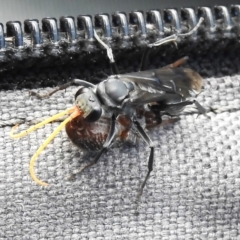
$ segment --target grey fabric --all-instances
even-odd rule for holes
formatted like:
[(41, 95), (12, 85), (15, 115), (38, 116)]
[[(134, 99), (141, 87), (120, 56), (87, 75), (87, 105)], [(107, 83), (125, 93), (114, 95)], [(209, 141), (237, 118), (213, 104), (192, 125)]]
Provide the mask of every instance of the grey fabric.
[[(35, 167), (35, 172), (40, 179), (48, 182), (49, 186), (44, 188), (37, 185), (30, 178), (28, 168), (30, 158), (43, 141), (59, 123), (52, 123), (18, 140), (13, 140), (8, 136), (12, 126), (27, 120), (25, 124), (20, 125), (19, 130), (25, 129), (31, 125), (72, 105), (73, 98), (76, 88), (70, 88), (42, 101), (29, 96), (28, 90), (0, 92), (1, 109), (0, 116), (0, 239), (172, 239), (240, 239), (239, 227), (240, 223), (239, 215), (240, 209), (240, 157), (239, 153), (240, 143), (240, 75), (231, 77), (205, 79), (205, 91), (198, 96), (198, 101), (208, 109), (210, 105), (218, 114), (208, 113), (209, 118), (204, 116), (197, 117), (197, 113), (194, 107), (190, 107), (180, 116), (180, 120), (175, 124), (154, 129), (148, 133), (156, 146), (154, 169), (144, 191), (139, 206), (135, 204), (138, 189), (147, 171), (147, 161), (149, 150), (141, 139), (136, 147), (125, 145), (110, 150), (102, 157), (98, 164), (78, 175), (76, 181), (70, 182), (66, 180), (66, 176), (72, 172), (90, 157), (72, 145), (63, 130), (38, 158)], [(40, 90), (45, 93), (51, 89)]]

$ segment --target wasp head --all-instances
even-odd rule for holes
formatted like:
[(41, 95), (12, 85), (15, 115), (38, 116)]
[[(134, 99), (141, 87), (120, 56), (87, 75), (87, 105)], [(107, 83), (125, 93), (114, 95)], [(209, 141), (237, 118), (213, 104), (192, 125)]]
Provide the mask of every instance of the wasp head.
[(88, 122), (94, 122), (98, 120), (101, 117), (102, 113), (102, 108), (100, 103), (96, 95), (91, 88), (83, 87), (76, 92), (75, 97), (75, 103), (83, 113), (83, 118)]

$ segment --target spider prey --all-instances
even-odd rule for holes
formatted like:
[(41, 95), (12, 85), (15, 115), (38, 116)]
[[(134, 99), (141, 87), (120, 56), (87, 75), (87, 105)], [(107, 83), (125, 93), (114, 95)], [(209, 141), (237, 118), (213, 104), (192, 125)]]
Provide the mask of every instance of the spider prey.
[(203, 20), (202, 17), (199, 22), (189, 33), (183, 34), (173, 35), (149, 45), (143, 57), (139, 72), (120, 75), (115, 64), (111, 48), (104, 43), (95, 32), (95, 38), (107, 51), (108, 58), (114, 75), (109, 76), (107, 79), (95, 85), (83, 80), (76, 79), (61, 86), (52, 92), (43, 96), (39, 95), (33, 91), (32, 94), (40, 98), (47, 97), (58, 91), (66, 88), (74, 84), (80, 86), (75, 95), (75, 106), (64, 111), (18, 134), (13, 134), (13, 130), (18, 126), (13, 127), (11, 133), (11, 137), (16, 138), (21, 137), (50, 122), (64, 115), (69, 115), (49, 137), (45, 141), (39, 148), (33, 156), (30, 162), (30, 174), (34, 181), (46, 187), (47, 183), (41, 181), (35, 176), (33, 168), (34, 162), (39, 154), (63, 127), (65, 127), (67, 134), (73, 143), (81, 148), (98, 152), (93, 161), (81, 168), (79, 172), (96, 163), (104, 152), (111, 146), (116, 138), (126, 139), (129, 130), (133, 127), (146, 143), (150, 149), (150, 155), (148, 161), (148, 172), (140, 188), (139, 195), (140, 197), (150, 173), (153, 169), (154, 151), (154, 145), (138, 121), (139, 115), (145, 117), (146, 123), (146, 127), (154, 127), (161, 123), (162, 115), (177, 115), (188, 105), (195, 104), (200, 114), (205, 114), (205, 110), (194, 98), (200, 93), (202, 85), (202, 79), (199, 74), (190, 69), (184, 68), (174, 68), (185, 62), (186, 58), (181, 59), (172, 64), (160, 69), (143, 71), (145, 67), (149, 49), (153, 46), (158, 46), (168, 42), (175, 42), (178, 37), (191, 35), (199, 26)]

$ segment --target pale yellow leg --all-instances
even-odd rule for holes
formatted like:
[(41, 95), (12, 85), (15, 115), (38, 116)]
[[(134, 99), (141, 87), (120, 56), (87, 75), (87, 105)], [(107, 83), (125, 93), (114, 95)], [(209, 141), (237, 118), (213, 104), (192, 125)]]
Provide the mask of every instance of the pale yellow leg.
[(37, 178), (34, 172), (34, 163), (36, 159), (39, 155), (52, 140), (62, 129), (66, 124), (74, 118), (82, 114), (81, 113), (81, 112), (76, 106), (74, 107), (66, 110), (49, 118), (42, 122), (36, 125), (29, 128), (29, 129), (22, 132), (14, 135), (13, 133), (14, 129), (18, 126), (13, 127), (13, 128), (10, 133), (10, 136), (14, 138), (18, 138), (24, 136), (42, 126), (64, 115), (72, 113), (69, 117), (62, 122), (53, 132), (43, 143), (34, 154), (31, 159), (29, 167), (30, 175), (34, 181), (38, 184), (42, 186), (47, 186), (48, 184), (42, 181)]
[(42, 186), (47, 186), (48, 184), (42, 181), (37, 178), (34, 172), (34, 163), (36, 159), (39, 155), (52, 140), (58, 133), (58, 132), (62, 130), (62, 129), (66, 124), (66, 123), (72, 119), (73, 118), (69, 117), (63, 121), (53, 132), (43, 143), (34, 154), (31, 159), (29, 167), (30, 175), (34, 181), (38, 184)]
[(10, 136), (13, 138), (19, 138), (24, 136), (45, 125), (63, 116), (71, 113), (75, 111), (75, 107), (72, 107), (72, 108), (65, 110), (64, 111), (57, 114), (33, 126), (28, 129), (21, 132), (17, 134), (13, 134), (14, 130), (19, 126), (17, 125), (16, 125), (12, 128), (10, 132)]

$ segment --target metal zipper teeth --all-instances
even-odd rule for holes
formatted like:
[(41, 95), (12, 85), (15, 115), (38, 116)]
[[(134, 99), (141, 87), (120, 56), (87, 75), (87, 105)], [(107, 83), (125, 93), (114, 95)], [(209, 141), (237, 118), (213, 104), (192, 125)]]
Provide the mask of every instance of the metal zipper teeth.
[[(20, 21), (9, 21), (6, 25), (6, 33), (4, 33), (4, 26), (0, 22), (0, 62), (5, 62), (36, 58), (45, 58), (49, 56), (59, 57), (73, 54), (80, 54), (83, 52), (93, 52), (99, 50), (100, 47), (94, 39), (93, 29), (95, 29), (102, 39), (114, 49), (130, 49), (136, 47), (143, 47), (150, 43), (175, 33), (183, 33), (188, 31), (196, 25), (200, 17), (204, 17), (204, 22), (201, 28), (195, 33), (186, 39), (181, 39), (178, 41), (197, 41), (204, 38), (204, 40), (234, 39), (238, 38), (240, 30), (240, 5), (233, 5), (229, 7), (223, 6), (216, 6), (212, 9), (208, 7), (200, 7), (195, 10), (192, 8), (183, 8), (179, 10), (173, 9), (166, 9), (162, 11), (156, 10), (151, 10), (146, 12), (138, 11), (132, 11), (128, 16), (123, 12), (116, 12), (111, 15), (105, 14), (98, 14), (93, 17), (88, 15), (80, 15), (75, 19), (71, 16), (64, 16), (59, 19), (59, 27), (56, 18), (43, 18), (41, 22), (41, 30), (37, 19), (24, 20), (23, 27)], [(7, 68), (0, 68), (1, 72)]]

